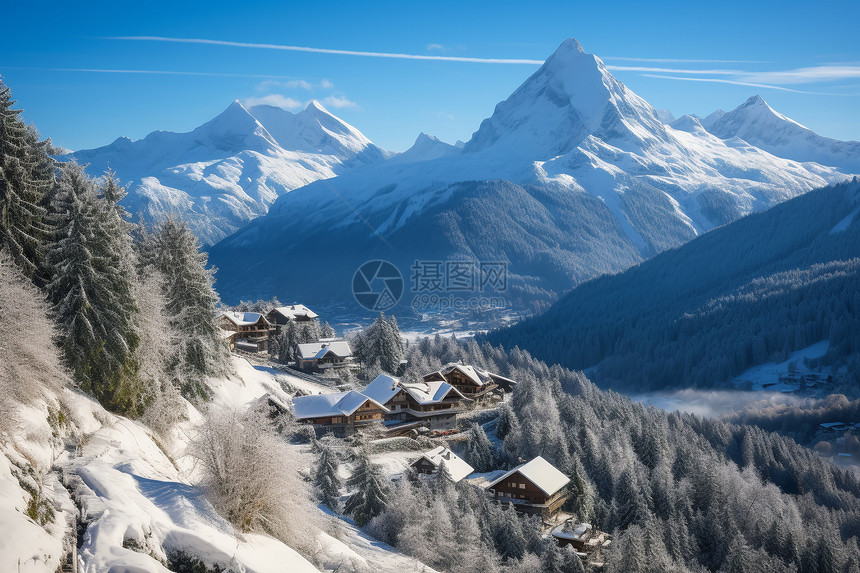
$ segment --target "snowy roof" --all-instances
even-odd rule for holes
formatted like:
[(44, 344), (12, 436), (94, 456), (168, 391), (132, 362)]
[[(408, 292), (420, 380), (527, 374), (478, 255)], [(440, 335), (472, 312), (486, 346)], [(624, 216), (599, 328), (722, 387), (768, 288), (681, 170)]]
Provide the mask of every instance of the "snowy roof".
[[(237, 326), (247, 326), (256, 324), (263, 315), (259, 313), (251, 312), (242, 312), (224, 311), (221, 316), (226, 318), (232, 322)], [(268, 324), (269, 321), (263, 320)]]
[(834, 428), (839, 427), (847, 425), (846, 424), (842, 422), (830, 422), (828, 423), (821, 423), (820, 426), (826, 428)]
[(299, 357), (304, 360), (315, 359), (319, 359), (331, 352), (335, 355), (341, 358), (346, 358), (352, 356), (352, 351), (347, 341), (334, 341), (328, 342), (307, 343), (298, 345)]
[(236, 331), (231, 331), (219, 328), (218, 333), (219, 337), (224, 338), (230, 338), (238, 333), (234, 332)]
[(349, 416), (369, 400), (388, 413), (388, 410), (382, 404), (363, 394), (355, 391), (351, 390), (343, 392), (303, 396), (298, 396), (292, 399), (296, 419), (304, 419), (331, 416)]
[(433, 381), (429, 382), (422, 382), (406, 384), (402, 384), (403, 389), (407, 391), (412, 398), (419, 404), (424, 405), (442, 401), (452, 392), (461, 398), (466, 398), (458, 390), (446, 382), (438, 381)]
[(568, 483), (570, 479), (554, 466), (540, 456), (538, 456), (530, 461), (515, 468), (506, 473), (487, 486), (488, 489), (492, 489), (497, 484), (503, 481), (511, 475), (518, 472), (549, 496), (553, 495)]
[(555, 527), (552, 531), (552, 535), (557, 538), (573, 540), (574, 541), (584, 541), (587, 537), (592, 528), (591, 524), (583, 523), (571, 524), (569, 521)]
[(379, 374), (362, 392), (382, 404), (386, 404), (397, 395), (400, 390), (406, 391), (418, 404), (424, 405), (442, 401), (452, 392), (463, 399), (465, 397), (447, 382), (439, 381), (408, 383), (403, 383), (398, 378), (383, 374)]
[(379, 374), (362, 392), (381, 404), (386, 404), (401, 390), (399, 379), (385, 374)]
[(432, 450), (423, 454), (422, 457), (438, 468), (444, 462), (446, 470), (454, 483), (458, 482), (473, 472), (474, 468), (447, 448), (442, 445)]
[(472, 366), (455, 363), (449, 363), (440, 369), (439, 373), (445, 376), (449, 374), (455, 369), (461, 372), (478, 386), (482, 386), (489, 381), (489, 375), (487, 372)]
[(314, 319), (318, 317), (318, 314), (314, 312), (304, 305), (298, 304), (292, 305), (273, 308), (275, 309), (269, 312), (277, 312), (289, 320), (306, 319)]

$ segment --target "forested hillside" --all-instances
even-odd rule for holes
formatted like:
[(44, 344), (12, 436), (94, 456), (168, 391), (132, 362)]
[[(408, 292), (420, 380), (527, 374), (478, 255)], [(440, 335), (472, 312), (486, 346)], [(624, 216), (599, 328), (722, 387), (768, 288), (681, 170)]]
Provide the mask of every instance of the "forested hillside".
[[(715, 230), (679, 248), (664, 253), (621, 274), (597, 278), (573, 290), (542, 315), (488, 335), (490, 342), (527, 349), (543, 360), (577, 369), (595, 368), (594, 377), (601, 386), (639, 390), (696, 386), (720, 386), (752, 365), (785, 360), (788, 354), (823, 340), (829, 341), (829, 350), (822, 364), (857, 365), (860, 343), (860, 181), (855, 181), (818, 190)], [(847, 369), (856, 378), (856, 366)]]
[[(498, 420), (484, 426), (502, 442), (493, 452), (500, 467), (513, 467), (521, 460), (541, 455), (573, 478), (571, 512), (615, 535), (605, 570), (614, 573), (645, 571), (796, 572), (857, 572), (860, 555), (857, 547), (860, 485), (853, 473), (840, 469), (788, 438), (756, 428), (644, 406), (616, 393), (600, 391), (580, 373), (539, 362), (524, 352), (437, 337), (410, 345), (407, 355), (410, 367), (422, 371), (450, 361), (461, 361), (502, 373), (519, 381), (511, 400), (500, 407)], [(452, 485), (443, 480), (415, 485), (403, 479), (386, 493), (385, 508), (366, 527), (372, 534), (431, 565), (450, 572), (579, 572), (578, 562), (536, 535), (536, 524), (513, 518), (465, 484)], [(480, 462), (468, 447), (464, 458), (473, 465)], [(476, 540), (463, 548), (462, 539)]]

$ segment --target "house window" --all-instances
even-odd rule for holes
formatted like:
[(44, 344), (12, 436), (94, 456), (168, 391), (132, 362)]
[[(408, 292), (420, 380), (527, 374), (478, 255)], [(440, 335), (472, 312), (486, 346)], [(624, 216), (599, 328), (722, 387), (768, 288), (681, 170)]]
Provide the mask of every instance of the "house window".
[(523, 483), (519, 483), (521, 484), (518, 484), (520, 489), (525, 489), (525, 484)]

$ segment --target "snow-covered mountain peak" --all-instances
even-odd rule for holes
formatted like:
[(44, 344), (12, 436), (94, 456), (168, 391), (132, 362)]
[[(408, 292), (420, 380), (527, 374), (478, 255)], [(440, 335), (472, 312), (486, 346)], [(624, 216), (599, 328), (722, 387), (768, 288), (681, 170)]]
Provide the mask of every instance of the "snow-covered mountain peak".
[(211, 120), (203, 124), (190, 133), (197, 143), (211, 146), (222, 151), (237, 152), (245, 150), (267, 151), (277, 146), (275, 140), (253, 115), (244, 107), (240, 101), (235, 100), (220, 114)]
[(396, 163), (402, 163), (422, 161), (426, 161), (454, 154), (459, 153), (460, 149), (443, 141), (434, 136), (421, 132), (417, 137), (413, 145), (408, 149), (390, 160)]
[(116, 170), (117, 175), (130, 192), (124, 203), (130, 211), (142, 213), (149, 222), (157, 222), (169, 215), (181, 215), (205, 243), (213, 243), (231, 233), (251, 219), (265, 213), (278, 196), (317, 180), (332, 177), (353, 168), (384, 160), (387, 154), (355, 128), (332, 114), (317, 102), (311, 102), (304, 111), (296, 114), (279, 107), (266, 105), (246, 106), (235, 100), (223, 112), (190, 132), (182, 133), (155, 131), (137, 142), (122, 137), (102, 148), (78, 151), (73, 156), (96, 176), (109, 167)]
[(281, 147), (290, 150), (299, 150), (308, 152), (332, 154), (345, 159), (361, 153), (373, 146), (372, 142), (357, 129), (328, 111), (317, 100), (311, 100), (303, 111), (295, 114), (282, 108), (266, 105), (250, 106), (249, 111), (273, 136)]
[[(663, 125), (652, 107), (614, 78), (599, 58), (584, 51), (574, 38), (562, 43), (543, 65), (506, 100), (497, 105), (492, 116), (483, 122), (465, 147), (465, 151), (473, 152), (495, 147), (507, 150), (514, 147), (520, 155), (525, 154), (531, 159), (546, 160), (566, 152), (580, 143), (590, 135), (596, 134), (603, 139), (631, 136), (636, 139), (647, 133), (663, 133)], [(637, 129), (636, 124), (642, 125), (645, 129)]]
[(801, 162), (813, 161), (825, 165), (837, 167), (848, 173), (860, 173), (860, 143), (853, 141), (839, 141), (822, 136), (773, 109), (764, 99), (757, 95), (749, 98), (743, 103), (731, 111), (718, 116), (712, 121), (702, 121), (703, 125), (713, 134), (722, 139), (727, 140), (736, 137), (775, 155)]
[(703, 118), (699, 118), (702, 125), (707, 129), (726, 114), (725, 110), (719, 109), (715, 110), (715, 111)]
[(699, 118), (691, 115), (683, 115), (669, 123), (670, 127), (676, 130), (684, 131), (690, 133), (705, 133), (706, 130)]

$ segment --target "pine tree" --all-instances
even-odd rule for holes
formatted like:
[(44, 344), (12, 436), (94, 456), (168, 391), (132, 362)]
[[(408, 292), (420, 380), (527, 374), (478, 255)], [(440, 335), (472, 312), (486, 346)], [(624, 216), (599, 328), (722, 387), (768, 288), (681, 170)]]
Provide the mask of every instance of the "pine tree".
[(377, 466), (371, 462), (367, 453), (363, 451), (357, 455), (355, 471), (348, 482), (349, 487), (355, 490), (344, 506), (344, 513), (351, 515), (359, 526), (363, 526), (373, 518), (381, 513), (385, 508), (388, 489), (385, 478)]
[(324, 322), (320, 329), (320, 338), (333, 338), (337, 336), (335, 330), (328, 322)]
[(203, 378), (224, 373), (228, 369), (226, 347), (220, 339), (215, 319), (216, 304), (219, 299), (213, 288), (214, 269), (206, 269), (207, 255), (201, 251), (196, 238), (184, 223), (173, 219), (166, 219), (150, 237), (152, 243), (141, 250), (148, 256), (144, 263), (161, 272), (165, 278), (165, 292), (170, 325), (181, 335), (175, 342), (176, 349), (170, 371), (180, 380), (180, 387), (184, 396), (194, 398), (205, 396), (205, 388), (202, 383)]
[(339, 507), (341, 480), (338, 474), (338, 464), (335, 454), (329, 446), (323, 445), (321, 448), (319, 457), (314, 474), (314, 485), (321, 502), (337, 513)]
[(512, 503), (509, 503), (507, 508), (503, 511), (499, 512), (497, 525), (494, 527), (493, 540), (497, 551), (503, 558), (510, 559), (518, 559), (522, 557), (526, 549), (526, 540), (523, 534), (523, 530), (522, 525)]
[(561, 549), (551, 537), (545, 544), (541, 557), (541, 569), (542, 573), (564, 573), (564, 555)]
[(137, 309), (133, 289), (134, 276), (128, 272), (133, 267), (126, 233), (116, 234), (112, 212), (115, 206), (97, 195), (95, 184), (76, 163), (69, 163), (62, 166), (62, 177), (53, 195), (51, 216), (59, 231), (59, 240), (49, 248), (48, 261), (55, 273), (47, 288), (54, 305), (56, 319), (60, 328), (63, 355), (81, 388), (94, 396), (108, 408), (125, 413), (134, 413), (139, 410), (139, 388), (136, 383), (136, 366), (133, 359), (138, 340), (136, 325)]
[(356, 356), (363, 364), (370, 364), (378, 362), (382, 370), (390, 374), (396, 373), (404, 354), (403, 342), (396, 319), (394, 316), (387, 317), (381, 312), (373, 323), (357, 336), (354, 342)]
[(0, 79), (0, 249), (5, 248), (24, 274), (42, 286), (45, 281), (43, 265), (45, 244), (52, 230), (46, 219), (46, 209), (47, 197), (54, 183), (54, 163), (49, 154), (52, 150), (50, 141), (39, 141), (37, 132), (20, 119), (20, 110), (11, 109), (15, 102), (11, 98), (11, 91)]
[(563, 548), (563, 555), (564, 559), (562, 569), (563, 573), (587, 573), (581, 559), (571, 545), (568, 545)]
[(468, 462), (479, 472), (487, 472), (495, 469), (495, 453), (491, 444), (482, 427), (477, 424), (473, 424), (470, 428), (466, 445), (466, 457)]
[(579, 463), (575, 463), (575, 466), (572, 479), (573, 510), (580, 522), (590, 522), (594, 515), (594, 496), (593, 489), (584, 476), (582, 469)]

